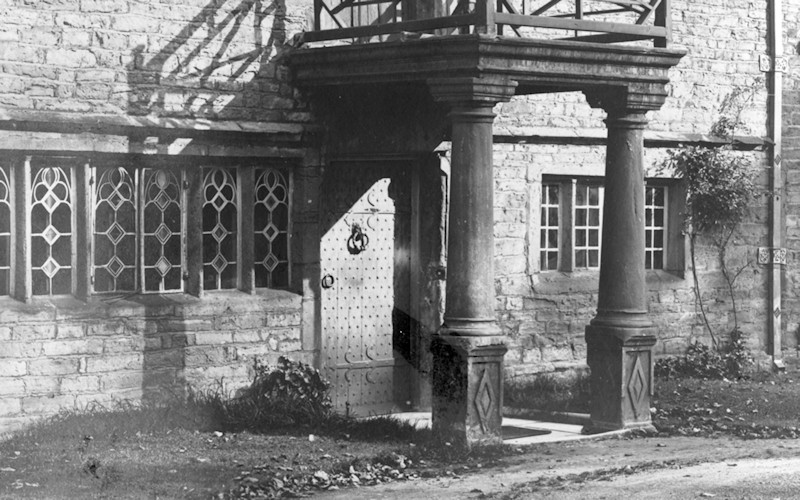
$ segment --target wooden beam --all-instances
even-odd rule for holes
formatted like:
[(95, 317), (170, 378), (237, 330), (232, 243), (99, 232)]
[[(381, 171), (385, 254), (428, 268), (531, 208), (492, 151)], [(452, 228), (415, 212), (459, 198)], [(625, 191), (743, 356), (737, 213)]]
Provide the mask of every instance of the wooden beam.
[(597, 32), (619, 34), (641, 35), (653, 38), (665, 35), (664, 27), (635, 25), (597, 21), (561, 19), (548, 17), (526, 16), (504, 13), (497, 13), (494, 18), (498, 24), (504, 24), (535, 27)]
[(444, 28), (452, 28), (473, 25), (476, 19), (475, 14), (467, 14), (463, 15), (452, 16), (422, 20), (400, 22), (383, 25), (375, 25), (345, 28), (302, 33), (301, 42), (313, 42), (333, 40), (400, 33), (405, 31), (412, 32), (421, 32)]
[(629, 41), (646, 40), (652, 39), (654, 37), (643, 35), (609, 34), (583, 35), (565, 38), (559, 38), (558, 40), (586, 42), (601, 43), (616, 43)]
[(655, 12), (654, 25), (661, 27), (664, 31), (664, 36), (655, 39), (654, 46), (664, 48), (670, 44), (672, 40), (672, 28), (670, 4), (670, 0), (662, 0), (657, 6)]

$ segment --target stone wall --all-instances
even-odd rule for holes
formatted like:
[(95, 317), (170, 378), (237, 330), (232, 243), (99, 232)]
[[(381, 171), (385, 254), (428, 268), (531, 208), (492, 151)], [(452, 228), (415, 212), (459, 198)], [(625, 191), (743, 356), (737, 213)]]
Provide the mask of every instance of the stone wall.
[(312, 353), (301, 350), (301, 297), (290, 292), (263, 290), (252, 296), (237, 292), (208, 293), (201, 300), (184, 295), (152, 296), (115, 300), (94, 299), (87, 303), (67, 298), (35, 299), (30, 305), (0, 297), (0, 433), (10, 431), (43, 416), (51, 415), (61, 408), (84, 408), (95, 402), (111, 406), (117, 401), (159, 400), (165, 396), (183, 396), (190, 390), (210, 390), (230, 394), (251, 382), (255, 359), (274, 365), (281, 354), (312, 364)]
[[(293, 35), (309, 27), (313, 6), (309, 0), (246, 1), (242, 0), (9, 0), (0, 7), (0, 121), (0, 150), (101, 151), (105, 154), (203, 155), (293, 159), (295, 186), (293, 293), (264, 291), (254, 296), (233, 292), (206, 294), (201, 300), (186, 296), (138, 298), (109, 304), (95, 297), (88, 305), (69, 299), (37, 300), (27, 305), (0, 297), (0, 432), (60, 407), (121, 398), (157, 397), (165, 390), (212, 387), (220, 380), (231, 390), (246, 382), (255, 355), (272, 361), (282, 352), (312, 363), (319, 332), (318, 302), (319, 264), (319, 180), (323, 151), (307, 139), (317, 132), (313, 115), (299, 93), (290, 84), (284, 59)], [(541, 175), (558, 174), (601, 176), (604, 168), (604, 112), (589, 107), (581, 93), (517, 97), (497, 108), (496, 183), (495, 211), (497, 315), (509, 339), (508, 374), (515, 376), (576, 367), (586, 362), (583, 329), (594, 314), (597, 301), (597, 273), (539, 273), (533, 263)], [(650, 137), (659, 139), (648, 151), (648, 166), (656, 165), (666, 143), (673, 146), (707, 132), (734, 86), (755, 89), (743, 117), (748, 127), (739, 133), (756, 137), (766, 134), (766, 88), (757, 58), (766, 52), (767, 0), (679, 0), (672, 4), (674, 45), (689, 52), (672, 74), (664, 109), (651, 114)], [(751, 263), (740, 278), (737, 298), (742, 326), (753, 349), (766, 346), (767, 272), (753, 263), (757, 246), (769, 246), (767, 200), (758, 198), (731, 255), (736, 263)], [(705, 337), (696, 312), (690, 272), (648, 272), (649, 309), (659, 331), (658, 353), (679, 353), (691, 340)], [(800, 237), (800, 93), (796, 54), (798, 6), (785, 4), (791, 73), (785, 91), (787, 248), (793, 248)], [(724, 330), (732, 325), (724, 285), (707, 242), (700, 242), (698, 268), (714, 325)], [(785, 283), (785, 343), (796, 342), (799, 273), (792, 250)], [(755, 152), (754, 163), (763, 166), (764, 154)], [(767, 174), (760, 176), (759, 185), (766, 188)]]
[(0, 9), (4, 22), (0, 31), (0, 105), (7, 110), (82, 113), (105, 115), (141, 115), (277, 122), (308, 122), (308, 113), (298, 107), (293, 88), (287, 84), (287, 70), (280, 60), (293, 34), (303, 29), (312, 6), (310, 2), (289, 1), (255, 2), (244, 0), (166, 0), (155, 2), (140, 0), (9, 0)]
[[(605, 156), (603, 110), (591, 109), (581, 93), (520, 96), (497, 107), (496, 134), (503, 144), (495, 144), (495, 211), (497, 315), (510, 342), (506, 359), (507, 375), (520, 376), (581, 366), (587, 357), (583, 329), (594, 315), (597, 302), (598, 272), (586, 271), (567, 273), (537, 271), (533, 254), (536, 250), (541, 175), (603, 176)], [(649, 114), (646, 158), (647, 176), (656, 176), (654, 168), (664, 156), (665, 148), (696, 141), (706, 134), (737, 90), (741, 92), (732, 109), (741, 108), (743, 125), (736, 134), (751, 137), (755, 143), (767, 133), (767, 88), (765, 74), (759, 69), (759, 56), (767, 53), (767, 1), (707, 0), (702, 2), (682, 1), (672, 2), (674, 47), (688, 50), (680, 64), (671, 71), (666, 103), (660, 110)], [(739, 321), (751, 349), (763, 352), (768, 347), (768, 268), (756, 264), (758, 246), (769, 246), (769, 198), (763, 194), (769, 183), (765, 151), (747, 153), (759, 172), (757, 184), (760, 190), (745, 221), (730, 247), (729, 258), (733, 268), (747, 267), (737, 280), (736, 299)], [(658, 331), (657, 355), (681, 353), (692, 340), (710, 341), (696, 309), (688, 251), (683, 272), (649, 271), (647, 277), (650, 313)], [(733, 326), (731, 303), (714, 251), (708, 241), (699, 241), (697, 269), (711, 324), (717, 332), (727, 333)], [(796, 20), (787, 27), (789, 37), (796, 36)]]
[(275, 166), (292, 172), (294, 195), (292, 247), (293, 259), (291, 291), (260, 290), (254, 295), (231, 291), (205, 293), (201, 299), (183, 294), (116, 298), (95, 296), (86, 303), (67, 297), (36, 297), (28, 304), (0, 296), (0, 434), (60, 409), (124, 399), (136, 401), (206, 389), (233, 391), (249, 382), (255, 357), (273, 363), (281, 353), (314, 364), (316, 353), (315, 283), (319, 281), (318, 200), (320, 155), (304, 141), (313, 124), (310, 109), (291, 85), (283, 58), (294, 34), (308, 27), (313, 4), (305, 0), (252, 1), (248, 0), (9, 0), (0, 7), (0, 154), (65, 154), (89, 159), (96, 165), (124, 162), (167, 165), (174, 159), (200, 166), (214, 164)]
[[(584, 364), (586, 357), (584, 328), (595, 315), (599, 274), (596, 270), (566, 272), (554, 271), (540, 272), (535, 261), (539, 236), (537, 227), (542, 174), (557, 174), (571, 176), (603, 176), (605, 146), (503, 144), (495, 146), (495, 265), (498, 318), (508, 338), (509, 350), (505, 358), (507, 376), (521, 376), (575, 368)], [(740, 327), (746, 335), (749, 348), (763, 351), (767, 345), (767, 312), (768, 268), (756, 264), (757, 248), (768, 245), (768, 198), (761, 194), (754, 197), (751, 211), (729, 248), (728, 261), (732, 269), (747, 266), (736, 281), (735, 297)], [(694, 340), (711, 343), (695, 304), (690, 258), (687, 251), (682, 269), (677, 271), (648, 270), (647, 277), (649, 312), (657, 330), (658, 343), (655, 352), (660, 355), (681, 353)], [(709, 320), (715, 333), (725, 335), (734, 327), (731, 300), (711, 242), (700, 238), (697, 249), (697, 271)], [(761, 192), (768, 188), (763, 152), (749, 152), (753, 166), (762, 172), (757, 181)], [(646, 151), (647, 175), (656, 177), (656, 167), (664, 156), (664, 148), (651, 148)], [(685, 244), (682, 238), (674, 244)]]
[(784, 2), (785, 18), (784, 31), (785, 35), (784, 54), (788, 62), (788, 72), (783, 75), (783, 150), (784, 188), (783, 205), (785, 225), (785, 237), (784, 246), (788, 249), (787, 261), (783, 283), (784, 290), (783, 303), (783, 344), (785, 348), (797, 349), (800, 345), (800, 266), (797, 261), (800, 255), (800, 54), (800, 6), (796, 2)]
[[(749, 130), (738, 131), (743, 135), (762, 136), (766, 134), (766, 104), (767, 94), (764, 75), (759, 69), (759, 55), (767, 53), (767, 0), (705, 0), (701, 1), (679, 0), (671, 3), (673, 23), (673, 41), (669, 47), (688, 51), (678, 66), (671, 70), (666, 103), (659, 111), (650, 113), (649, 131), (707, 134), (726, 98), (735, 87), (752, 88), (756, 91), (752, 104), (747, 107), (742, 117)], [(526, 136), (560, 129), (572, 137), (595, 136), (604, 129), (604, 111), (589, 107), (584, 96), (578, 92), (514, 97), (511, 102), (498, 106), (499, 115), (496, 121), (495, 132), (504, 135)]]

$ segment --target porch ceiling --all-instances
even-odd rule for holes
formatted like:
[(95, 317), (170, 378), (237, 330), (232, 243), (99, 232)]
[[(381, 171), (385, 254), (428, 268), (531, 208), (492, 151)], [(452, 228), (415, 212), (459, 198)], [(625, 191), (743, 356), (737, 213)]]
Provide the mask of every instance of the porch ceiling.
[(435, 78), (482, 77), (502, 77), (518, 82), (516, 94), (526, 94), (563, 91), (613, 89), (625, 91), (644, 109), (658, 109), (666, 96), (665, 84), (669, 81), (668, 72), (685, 54), (684, 50), (578, 42), (502, 37), (471, 34), (467, 35), (433, 36), (399, 41), (353, 45), (301, 48), (291, 53), (289, 63), (293, 71), (294, 83), (301, 88), (337, 87), (370, 84), (407, 83), (422, 83)]

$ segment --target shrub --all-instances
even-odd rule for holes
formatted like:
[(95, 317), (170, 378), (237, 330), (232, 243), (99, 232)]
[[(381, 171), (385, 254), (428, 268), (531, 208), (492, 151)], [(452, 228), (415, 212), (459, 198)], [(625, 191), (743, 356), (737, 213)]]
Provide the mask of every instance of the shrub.
[(298, 361), (293, 361), (283, 356), (279, 358), (276, 368), (256, 361), (254, 381), (234, 403), (251, 406), (255, 413), (252, 418), (257, 419), (253, 424), (304, 425), (317, 425), (329, 418), (332, 412), (332, 403), (329, 395), (330, 383), (324, 379), (317, 369)]
[(285, 408), (286, 415), (296, 423), (314, 423), (328, 417), (332, 409), (332, 403), (329, 395), (330, 383), (322, 377), (318, 370), (304, 363), (290, 360), (284, 357), (280, 357), (276, 368), (272, 370), (269, 366), (256, 363), (256, 372), (254, 381), (249, 390), (255, 399), (266, 399), (276, 406)]
[(276, 367), (256, 361), (254, 380), (233, 399), (220, 390), (210, 390), (190, 393), (186, 406), (194, 414), (198, 427), (209, 430), (242, 431), (267, 431), (289, 427), (325, 425), (332, 418), (332, 404), (328, 394), (330, 385), (314, 367), (281, 356)]
[(744, 345), (741, 331), (735, 328), (730, 335), (731, 342), (723, 348), (715, 350), (699, 342), (695, 342), (689, 346), (685, 355), (681, 356), (673, 356), (657, 360), (654, 369), (656, 376), (666, 378), (680, 378), (737, 379), (746, 377), (748, 369), (753, 365), (753, 358)]

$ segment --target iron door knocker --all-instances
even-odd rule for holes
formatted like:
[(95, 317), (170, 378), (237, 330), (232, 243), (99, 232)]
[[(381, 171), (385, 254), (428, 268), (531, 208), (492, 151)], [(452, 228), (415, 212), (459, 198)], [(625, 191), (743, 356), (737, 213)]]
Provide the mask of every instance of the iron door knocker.
[(360, 253), (367, 249), (369, 242), (368, 236), (364, 233), (359, 224), (354, 223), (352, 227), (352, 231), (350, 236), (347, 241), (347, 248), (350, 254), (355, 255)]

